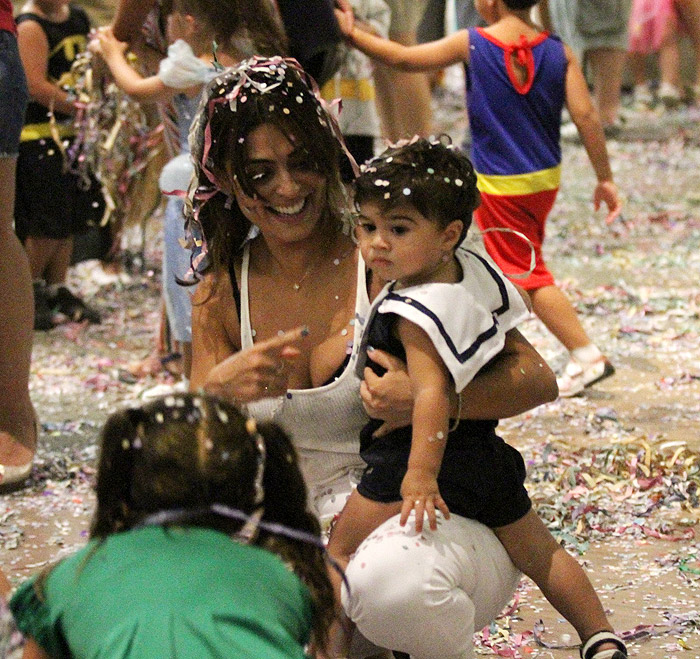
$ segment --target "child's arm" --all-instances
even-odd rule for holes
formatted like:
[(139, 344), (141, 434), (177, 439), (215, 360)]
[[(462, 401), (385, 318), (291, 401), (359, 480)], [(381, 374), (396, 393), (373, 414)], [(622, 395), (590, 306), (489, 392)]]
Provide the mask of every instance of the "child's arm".
[(58, 112), (66, 114), (74, 114), (75, 110), (74, 104), (69, 100), (68, 92), (50, 81), (48, 77), (49, 46), (47, 37), (40, 25), (34, 19), (21, 22), (18, 26), (18, 46), (27, 81), (30, 96), (35, 101)]
[(154, 102), (171, 98), (177, 92), (173, 88), (166, 86), (158, 76), (142, 77), (128, 62), (125, 55), (127, 44), (116, 39), (111, 29), (107, 27), (98, 31), (96, 37), (91, 42), (89, 47), (91, 51), (100, 54), (108, 66), (118, 86), (127, 94), (135, 100), (143, 102)]
[(429, 71), (438, 70), (453, 64), (467, 62), (469, 58), (469, 39), (467, 30), (460, 30), (440, 40), (420, 45), (407, 47), (393, 41), (376, 36), (362, 29), (356, 22), (349, 20), (347, 13), (336, 10), (336, 16), (342, 31), (347, 41), (366, 55), (392, 67), (407, 71)]
[(412, 439), (407, 472), (402, 482), (401, 491), (403, 501), (400, 523), (405, 524), (411, 510), (415, 509), (415, 528), (418, 533), (422, 532), (424, 512), (427, 512), (431, 530), (437, 528), (435, 509), (439, 509), (449, 518), (449, 511), (439, 492), (437, 481), (449, 429), (451, 378), (445, 365), (427, 334), (415, 324), (400, 317), (397, 324), (398, 334), (406, 353), (407, 368), (414, 397)]
[(566, 78), (566, 104), (572, 119), (575, 124), (594, 170), (598, 181), (594, 194), (594, 207), (597, 211), (603, 201), (608, 208), (608, 215), (605, 221), (609, 224), (620, 214), (622, 206), (610, 167), (603, 129), (598, 113), (593, 104), (584, 75), (575, 56), (568, 46), (565, 47), (568, 62)]

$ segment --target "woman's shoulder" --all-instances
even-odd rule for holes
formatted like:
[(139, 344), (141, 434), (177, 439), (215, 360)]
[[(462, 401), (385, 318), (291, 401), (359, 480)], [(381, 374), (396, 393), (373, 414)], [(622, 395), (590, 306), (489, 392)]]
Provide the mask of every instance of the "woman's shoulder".
[(232, 296), (232, 283), (228, 271), (224, 269), (210, 270), (204, 274), (197, 285), (196, 289), (193, 296), (193, 304), (212, 306), (218, 305), (226, 302), (230, 303)]

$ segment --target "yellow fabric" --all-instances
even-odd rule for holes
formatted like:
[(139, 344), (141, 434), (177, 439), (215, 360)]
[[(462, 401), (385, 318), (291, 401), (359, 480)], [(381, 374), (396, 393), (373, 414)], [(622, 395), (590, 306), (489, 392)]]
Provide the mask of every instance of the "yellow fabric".
[(551, 168), (518, 175), (486, 175), (477, 173), (477, 186), (480, 191), (493, 195), (508, 196), (530, 194), (556, 189), (560, 186), (561, 174), (561, 165)]
[(339, 80), (331, 79), (321, 88), (321, 94), (324, 100), (333, 100), (336, 98), (349, 99), (361, 101), (372, 101), (375, 97), (375, 91), (374, 86), (371, 80), (363, 79), (358, 80), (352, 79), (343, 79)]
[[(48, 138), (52, 137), (51, 123), (47, 122), (46, 123), (28, 124), (23, 127), (21, 135), (21, 142)], [(75, 136), (75, 128), (71, 125), (56, 125), (59, 137), (64, 138)]]

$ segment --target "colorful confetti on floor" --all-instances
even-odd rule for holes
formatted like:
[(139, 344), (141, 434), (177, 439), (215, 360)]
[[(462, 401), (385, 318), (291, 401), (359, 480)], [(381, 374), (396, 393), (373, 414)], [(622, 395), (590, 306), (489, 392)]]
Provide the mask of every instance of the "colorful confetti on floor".
[[(698, 537), (700, 468), (700, 112), (685, 109), (650, 124), (647, 117), (631, 121), (619, 140), (609, 143), (616, 179), (626, 201), (624, 216), (609, 227), (592, 207), (593, 175), (582, 147), (574, 142), (565, 143), (562, 189), (549, 223), (545, 252), (551, 267), (575, 303), (587, 330), (616, 366), (617, 374), (574, 398), (560, 400), (500, 424), (503, 436), (523, 452), (529, 469), (528, 487), (539, 511), (552, 530), (587, 569), (616, 627), (630, 643), (630, 657), (700, 658), (700, 541)], [(102, 325), (68, 325), (36, 335), (31, 388), (42, 426), (42, 441), (29, 488), (0, 497), (0, 561), (14, 582), (73, 550), (85, 540), (92, 505), (97, 433), (108, 413), (152, 385), (173, 380), (166, 371), (139, 380), (126, 367), (152, 350), (158, 319), (160, 245), (157, 220), (149, 224), (145, 265), (106, 285), (88, 265), (74, 270), (71, 281), (104, 316)], [(575, 634), (528, 580), (524, 580), (508, 613), (478, 635), (477, 652), (480, 656), (561, 658), (578, 657)], [(555, 369), (563, 367), (565, 352), (534, 318), (523, 325), (523, 332)], [(438, 117), (457, 140), (462, 138), (463, 119), (448, 97)], [(136, 236), (126, 247), (136, 250), (142, 237)]]

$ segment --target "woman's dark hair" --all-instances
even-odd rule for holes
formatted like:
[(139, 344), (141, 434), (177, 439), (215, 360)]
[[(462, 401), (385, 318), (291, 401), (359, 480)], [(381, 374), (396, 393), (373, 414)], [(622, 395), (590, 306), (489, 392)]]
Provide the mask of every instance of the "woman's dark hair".
[(247, 136), (263, 123), (275, 126), (295, 144), (300, 144), (308, 156), (309, 165), (326, 179), (325, 221), (331, 229), (340, 229), (348, 204), (339, 173), (341, 151), (340, 138), (335, 121), (315, 92), (315, 84), (298, 66), (295, 60), (251, 58), (235, 68), (225, 70), (205, 88), (199, 110), (190, 132), (190, 143), (195, 169), (195, 182), (191, 188), (188, 209), (190, 228), (194, 225), (203, 234), (208, 254), (208, 266), (216, 270), (227, 267), (249, 233), (252, 224), (242, 213), (232, 193), (234, 179), (248, 196), (257, 196), (255, 186), (247, 172)]
[(451, 145), (449, 137), (444, 135), (437, 139), (415, 139), (405, 144), (393, 146), (363, 166), (361, 175), (356, 179), (354, 200), (356, 207), (369, 202), (377, 203), (384, 212), (408, 203), (426, 217), (437, 222), (443, 229), (456, 219), (463, 222), (463, 232), (460, 241), (464, 238), (471, 223), (473, 211), (479, 206), (480, 198), (476, 185), (476, 175), (468, 157)]
[[(231, 535), (241, 531), (244, 522), (218, 513), (212, 509), (218, 505), (250, 515), (262, 509), (261, 522), (278, 524), (320, 538), (320, 528), (317, 518), (307, 509), (307, 492), (295, 451), (288, 436), (274, 423), (257, 423), (240, 412), (236, 407), (210, 396), (185, 394), (159, 399), (140, 408), (119, 411), (109, 417), (103, 430), (96, 486), (97, 504), (90, 530), (90, 538), (103, 540), (112, 534), (128, 531), (153, 514), (184, 511), (192, 513), (173, 520), (173, 524), (212, 528)], [(326, 569), (324, 550), (317, 544), (266, 531), (263, 524), (250, 542), (280, 556), (309, 588), (314, 609), (313, 624), (314, 642), (323, 648), (327, 641), (327, 633), (334, 614), (334, 597)]]
[(220, 47), (233, 47), (236, 41), (243, 39), (248, 42), (254, 53), (267, 56), (286, 55), (288, 50), (288, 43), (280, 18), (270, 0), (247, 0), (243, 3), (239, 0), (172, 0), (172, 9), (193, 16), (211, 29)]

